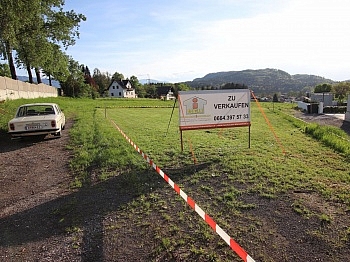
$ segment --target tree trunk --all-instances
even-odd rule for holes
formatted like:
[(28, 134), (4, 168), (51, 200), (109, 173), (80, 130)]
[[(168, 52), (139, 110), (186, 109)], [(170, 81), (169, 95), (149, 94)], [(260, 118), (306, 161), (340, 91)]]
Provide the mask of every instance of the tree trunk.
[(37, 81), (38, 84), (42, 83), (40, 72), (39, 68), (36, 67), (35, 70)]
[(28, 64), (26, 67), (28, 74), (29, 79), (29, 83), (31, 83), (32, 85), (33, 81), (33, 78), (30, 66)]
[(6, 46), (5, 49), (6, 47), (7, 58), (10, 69), (12, 79), (17, 80), (16, 70), (14, 64), (14, 62), (12, 54), (12, 49), (9, 44), (8, 42), (4, 45)]
[(48, 75), (49, 79), (49, 85), (52, 86), (52, 79), (50, 74)]

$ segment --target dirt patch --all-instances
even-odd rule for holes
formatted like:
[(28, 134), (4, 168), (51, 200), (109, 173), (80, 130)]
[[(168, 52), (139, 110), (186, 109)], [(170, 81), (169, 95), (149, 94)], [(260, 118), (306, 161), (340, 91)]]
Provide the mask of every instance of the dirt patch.
[[(38, 215), (44, 211), (45, 207), (50, 208), (50, 203), (72, 192), (68, 189), (72, 179), (69, 169), (70, 152), (66, 148), (69, 139), (68, 132), (64, 131), (61, 138), (50, 136), (44, 138), (27, 138), (19, 140), (11, 140), (7, 134), (1, 133), (0, 144), (0, 261), (43, 261), (44, 258), (50, 257), (54, 261), (55, 256), (51, 255), (45, 255), (49, 249), (51, 253), (57, 247), (57, 243), (62, 243), (62, 238), (57, 238), (49, 233), (57, 231), (56, 225), (49, 229), (42, 226), (51, 218)], [(43, 230), (48, 230), (46, 239), (40, 236), (44, 234)], [(67, 124), (67, 130), (71, 127), (72, 123), (70, 120)], [(61, 259), (65, 260), (65, 256), (62, 256), (62, 252), (58, 252)], [(39, 235), (36, 239), (35, 235)]]
[[(126, 190), (122, 187), (131, 184), (129, 173), (119, 174), (105, 181), (100, 181), (79, 189), (72, 189), (70, 186), (75, 179), (69, 167), (69, 162), (72, 157), (72, 152), (67, 149), (69, 138), (68, 132), (74, 122), (68, 121), (60, 139), (49, 135), (45, 139), (39, 138), (28, 138), (21, 140), (11, 140), (7, 134), (0, 133), (0, 261), (124, 261), (147, 261), (140, 252), (135, 252), (135, 240), (130, 235), (126, 235), (120, 240), (125, 247), (109, 246), (104, 238), (106, 234), (105, 224), (118, 222), (113, 220), (113, 212), (119, 209), (121, 205), (132, 200), (135, 192), (131, 190)], [(120, 222), (121, 227), (128, 227), (128, 220)], [(106, 251), (112, 252), (110, 256)], [(132, 225), (128, 230), (133, 230)], [(146, 258), (149, 254), (145, 252)]]
[[(0, 165), (0, 218), (6, 216), (11, 215), (15, 212), (21, 211), (52, 199), (60, 195), (69, 193), (68, 187), (71, 179), (69, 168), (70, 153), (66, 148), (69, 138), (67, 132), (64, 132), (63, 136), (59, 138), (52, 136), (48, 136), (44, 139), (40, 138), (27, 138), (16, 140), (11, 140), (7, 134), (1, 134), (0, 149), (1, 158)], [(68, 121), (67, 128), (69, 129), (72, 123)]]
[[(143, 200), (137, 196), (138, 182), (131, 172), (117, 175), (105, 181), (98, 181), (88, 187), (74, 190), (69, 187), (74, 180), (69, 168), (69, 161), (73, 155), (66, 147), (69, 141), (68, 131), (72, 124), (70, 120), (61, 138), (27, 139), (20, 141), (12, 141), (5, 133), (0, 135), (0, 261), (219, 261), (241, 261), (235, 253), (206, 225), (200, 223), (200, 218), (180, 200), (172, 200), (177, 197), (170, 189), (162, 190), (166, 185), (151, 170), (134, 176), (142, 177), (152, 193), (165, 201), (161, 207), (150, 207), (151, 213), (133, 209), (130, 213), (124, 212), (125, 204)], [(349, 213), (342, 205), (328, 202), (313, 192), (291, 192), (274, 199), (267, 199), (254, 194), (245, 194), (240, 198), (244, 203), (253, 204), (255, 208), (246, 210), (236, 217), (227, 217), (227, 223), (236, 225), (237, 231), (232, 236), (258, 261), (350, 261), (350, 248)], [(172, 239), (181, 240), (190, 239), (190, 243), (186, 243), (172, 249), (167, 246)], [(204, 257), (199, 254), (203, 248), (211, 250), (213, 257)], [(191, 175), (192, 170), (180, 170), (179, 174)], [(182, 220), (176, 225), (167, 223), (167, 219), (177, 222), (182, 215)], [(194, 243), (193, 234), (198, 234)], [(223, 183), (217, 177), (216, 183)], [(220, 214), (225, 214), (225, 210), (220, 210)], [(201, 232), (208, 232), (208, 236)], [(162, 240), (155, 238), (161, 236)]]
[(338, 118), (332, 115), (318, 114), (307, 114), (299, 111), (295, 111), (294, 116), (303, 120), (306, 122), (312, 123), (316, 123), (321, 125), (325, 125), (334, 126), (340, 128), (350, 136), (350, 122)]

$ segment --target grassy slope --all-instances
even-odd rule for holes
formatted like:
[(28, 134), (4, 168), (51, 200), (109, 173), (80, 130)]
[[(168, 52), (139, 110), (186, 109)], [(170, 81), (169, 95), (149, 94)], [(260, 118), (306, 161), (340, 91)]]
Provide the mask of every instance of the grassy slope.
[[(269, 234), (276, 229), (269, 229), (264, 235), (264, 219), (256, 215), (261, 203), (254, 200), (282, 201), (293, 192), (311, 192), (327, 203), (338, 203), (350, 210), (350, 164), (344, 155), (338, 153), (304, 133), (304, 128), (290, 122), (280, 111), (288, 112), (292, 106), (282, 104), (273, 111), (265, 108), (265, 112), (275, 131), (280, 143), (278, 143), (255, 104), (252, 103), (251, 149), (248, 149), (248, 128), (240, 128), (188, 131), (184, 132), (184, 153), (180, 149), (180, 135), (178, 129), (178, 112), (175, 110), (168, 128), (173, 102), (149, 100), (76, 100), (59, 98), (51, 100), (59, 103), (69, 117), (76, 119), (76, 123), (71, 132), (72, 142), (70, 147), (76, 154), (70, 165), (76, 176), (73, 186), (78, 187), (105, 180), (120, 173), (127, 173), (120, 188), (134, 195), (134, 200), (115, 212), (117, 216), (123, 218), (116, 224), (109, 224), (106, 234), (121, 237), (118, 232), (118, 225), (124, 221), (140, 231), (152, 235), (153, 243), (151, 254), (152, 259), (171, 257), (175, 253), (185, 260), (200, 259), (204, 261), (229, 260), (239, 261), (236, 256), (183, 202), (145, 163), (105, 117), (105, 113), (143, 150), (190, 196), (227, 232), (233, 237), (246, 249), (262, 261), (273, 261), (271, 253), (275, 253), (275, 259), (288, 255), (288, 251), (277, 252), (281, 247), (270, 247), (271, 243)], [(325, 211), (310, 209), (302, 199), (291, 199), (292, 209), (302, 219), (318, 218), (321, 222), (334, 223), (338, 220)], [(335, 248), (345, 246), (350, 237), (350, 229), (348, 227), (332, 235), (322, 230), (312, 230), (313, 235), (317, 234), (320, 241), (326, 239)], [(2, 112), (14, 113), (15, 108), (24, 101), (7, 102), (1, 105)], [(118, 106), (136, 106), (134, 105), (151, 106), (155, 105), (168, 106), (170, 108), (122, 108)], [(6, 114), (1, 117), (1, 129), (10, 117)]]

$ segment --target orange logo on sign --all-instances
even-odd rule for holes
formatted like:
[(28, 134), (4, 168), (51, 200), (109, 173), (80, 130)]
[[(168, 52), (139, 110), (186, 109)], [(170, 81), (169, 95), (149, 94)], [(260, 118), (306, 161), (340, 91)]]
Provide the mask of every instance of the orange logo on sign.
[(205, 105), (207, 104), (207, 101), (203, 99), (197, 97), (193, 97), (185, 101), (184, 102), (184, 106), (186, 106), (186, 114), (204, 114)]

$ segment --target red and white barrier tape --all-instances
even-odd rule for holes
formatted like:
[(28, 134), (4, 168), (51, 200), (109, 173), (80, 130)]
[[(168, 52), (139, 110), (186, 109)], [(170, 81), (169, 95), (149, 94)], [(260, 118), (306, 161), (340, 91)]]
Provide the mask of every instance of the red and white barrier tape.
[(133, 146), (136, 151), (142, 155), (142, 156), (153, 168), (176, 192), (176, 193), (180, 195), (193, 210), (220, 236), (243, 261), (248, 262), (255, 262), (239, 244), (235, 241), (222, 229), (217, 225), (215, 221), (200, 208), (191, 197), (187, 196), (188, 195), (164, 173), (136, 144), (125, 134), (113, 120), (111, 121), (128, 142)]

